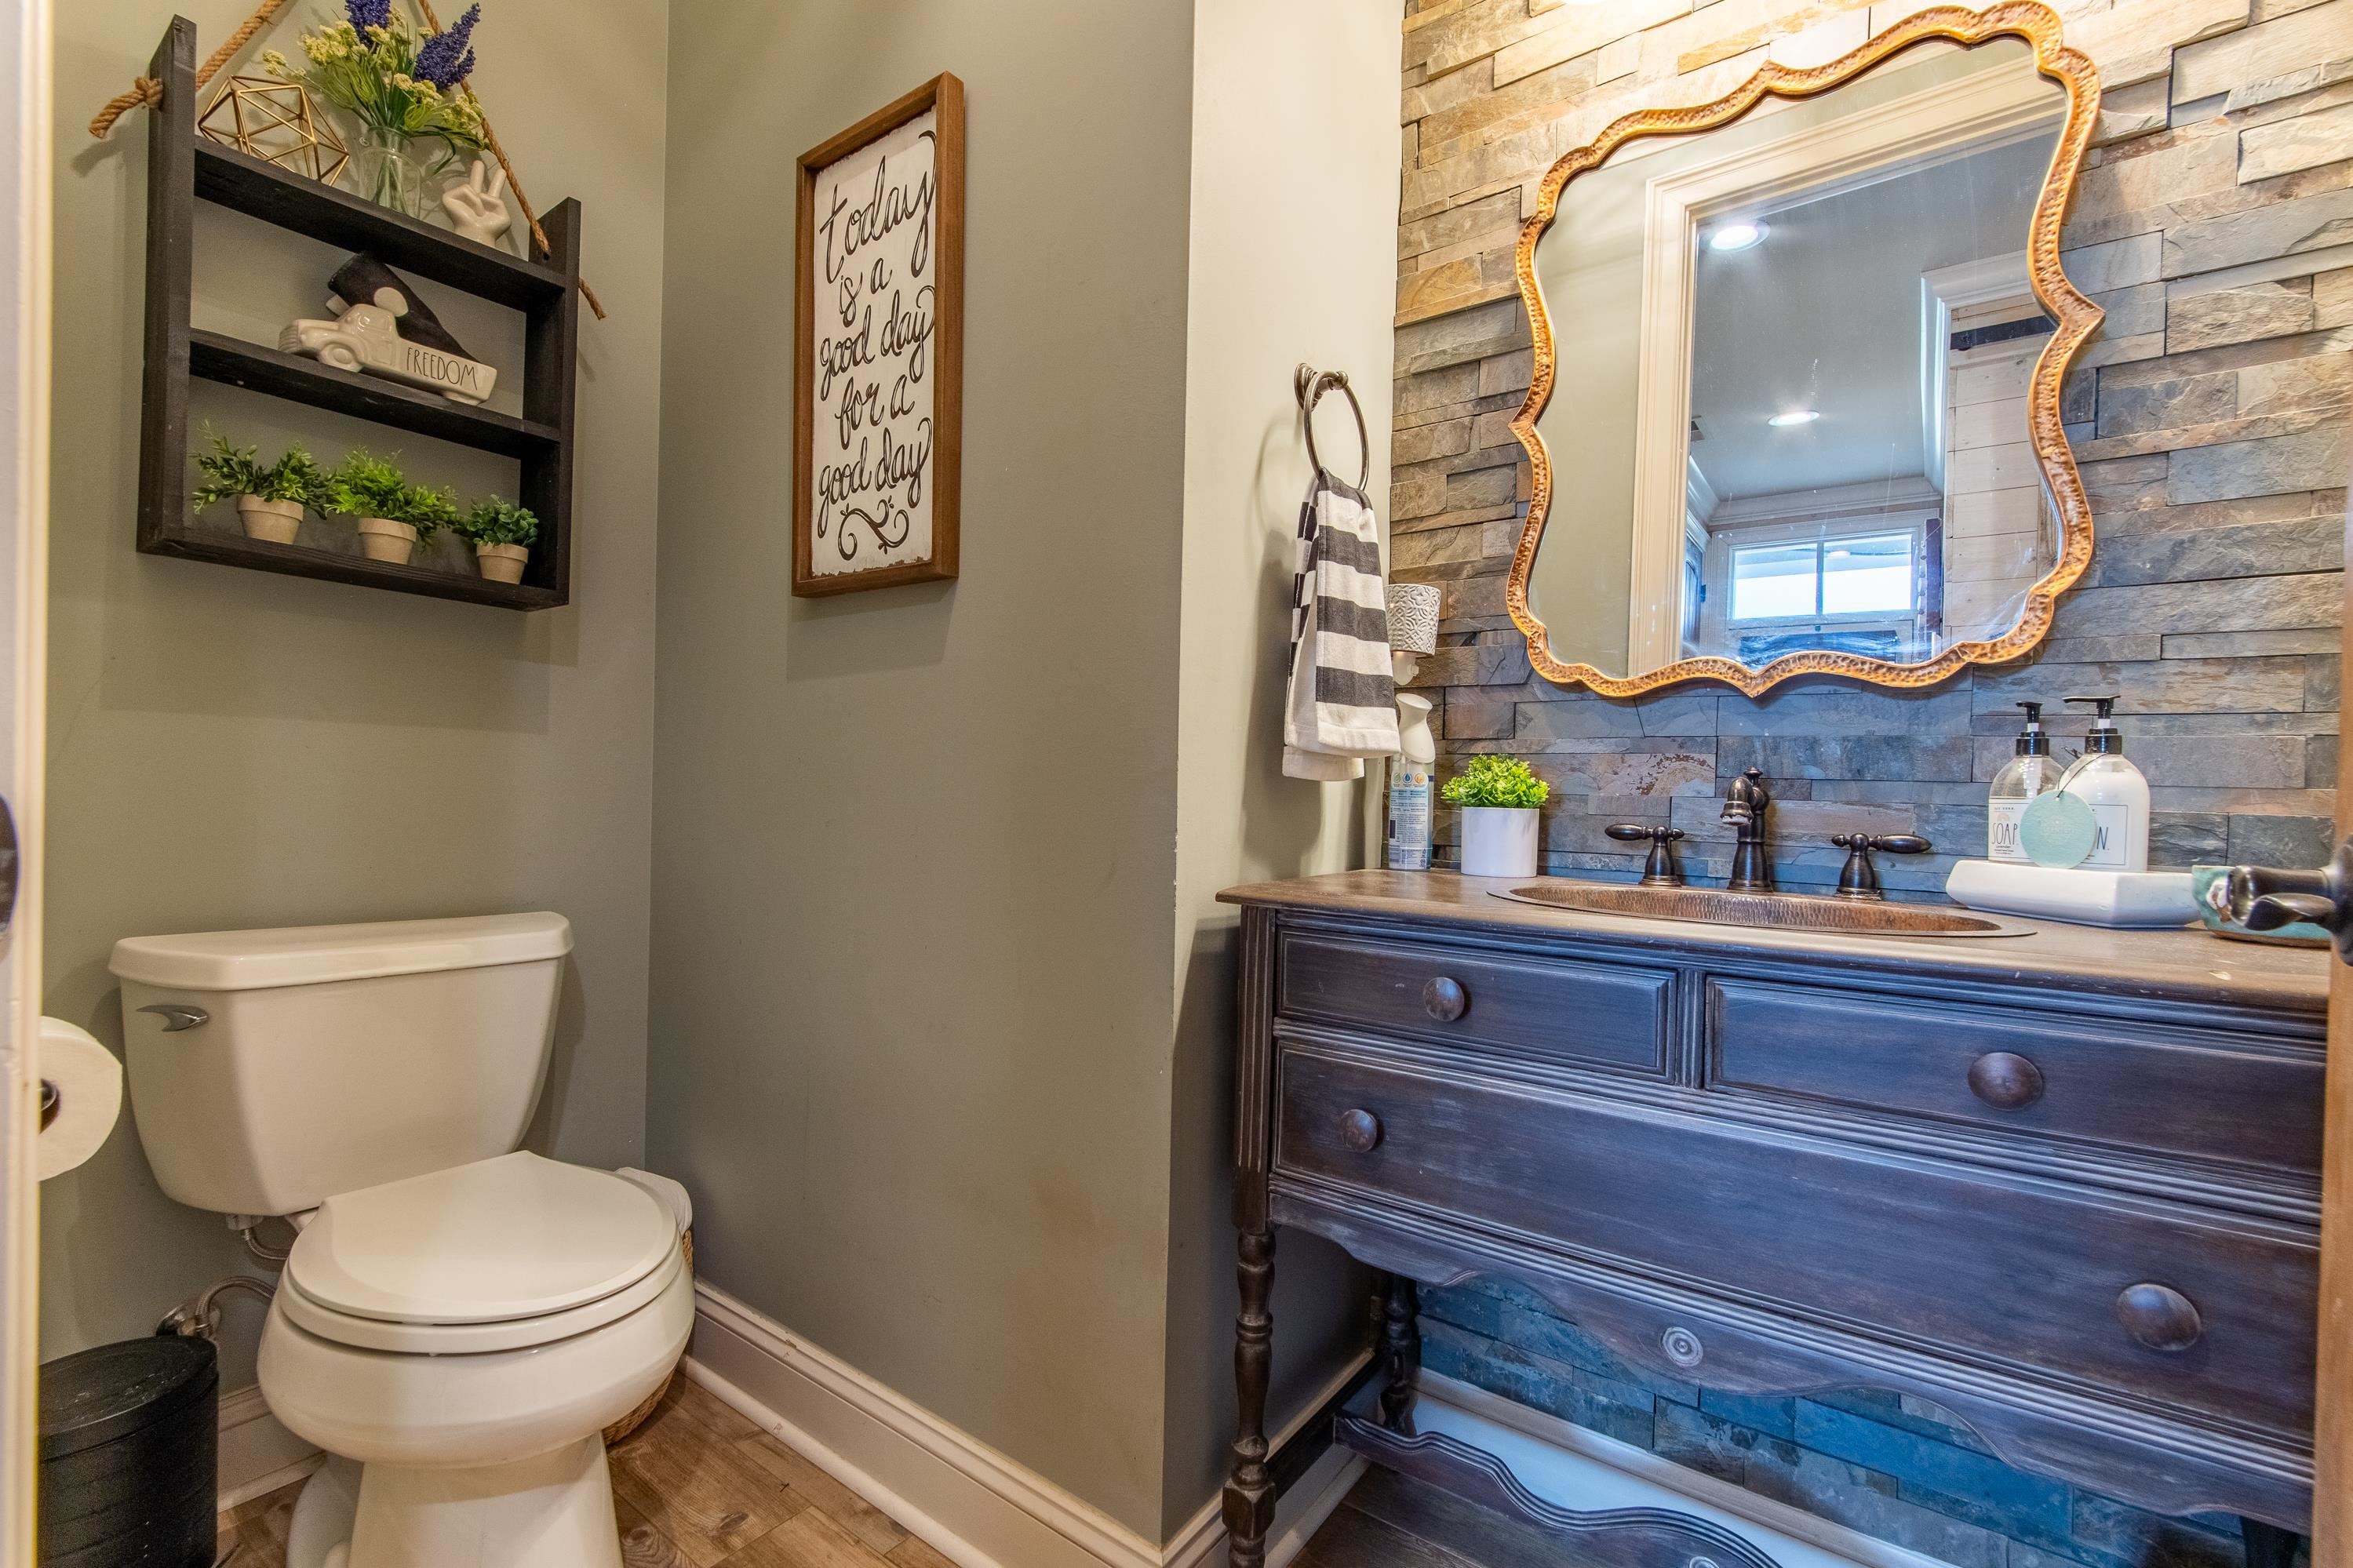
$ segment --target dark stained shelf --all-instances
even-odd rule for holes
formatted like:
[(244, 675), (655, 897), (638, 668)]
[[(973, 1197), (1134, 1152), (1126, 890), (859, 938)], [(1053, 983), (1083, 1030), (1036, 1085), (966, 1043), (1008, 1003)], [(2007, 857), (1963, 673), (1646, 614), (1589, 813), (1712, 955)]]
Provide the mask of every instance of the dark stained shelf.
[(509, 584), (446, 571), (373, 561), (367, 558), (237, 536), (185, 530), (161, 542), (148, 552), (522, 610), (553, 607), (565, 602), (555, 590), (527, 584)]
[(519, 310), (540, 306), (571, 288), (571, 280), (554, 268), (474, 242), (199, 137), (194, 138), (195, 196), (342, 248), (368, 252), (388, 265)]
[[(147, 271), (137, 549), (146, 552), (522, 610), (558, 607), (570, 600), (581, 207), (566, 200), (542, 216), (545, 249), (526, 261), (204, 140), (195, 132), (195, 25), (175, 16), (150, 67), (164, 91), (149, 115)], [(518, 459), (517, 497), (541, 521), (520, 585), (489, 582), (473, 574), (375, 562), (359, 555), (275, 543), (196, 527), (188, 513), (190, 380), (224, 384)], [(457, 403), (434, 392), (331, 367), (260, 344), (192, 328), (197, 202), (217, 205), (520, 311), (525, 320), (522, 363), (500, 367), (503, 382), (522, 388), (522, 418)]]
[(558, 429), (364, 374), (339, 370), (318, 362), (199, 329), (190, 332), (190, 374), (197, 378), (235, 385), (487, 451), (522, 458), (561, 442)]

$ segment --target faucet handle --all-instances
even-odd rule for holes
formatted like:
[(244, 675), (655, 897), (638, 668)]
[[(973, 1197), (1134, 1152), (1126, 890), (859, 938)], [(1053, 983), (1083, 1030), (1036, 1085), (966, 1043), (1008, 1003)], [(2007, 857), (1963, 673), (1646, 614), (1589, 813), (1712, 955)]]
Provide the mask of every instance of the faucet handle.
[(1858, 833), (1832, 835), (1831, 844), (1851, 851), (1837, 883), (1836, 896), (1844, 899), (1880, 900), (1885, 897), (1870, 854), (1875, 849), (1896, 854), (1921, 854), (1933, 848), (1929, 839), (1916, 835), (1905, 834), (1880, 836)]
[(1684, 887), (1686, 879), (1671, 847), (1686, 837), (1684, 829), (1644, 824), (1621, 823), (1608, 826), (1604, 830), (1608, 837), (1624, 842), (1650, 841), (1651, 847), (1644, 866), (1640, 886)]

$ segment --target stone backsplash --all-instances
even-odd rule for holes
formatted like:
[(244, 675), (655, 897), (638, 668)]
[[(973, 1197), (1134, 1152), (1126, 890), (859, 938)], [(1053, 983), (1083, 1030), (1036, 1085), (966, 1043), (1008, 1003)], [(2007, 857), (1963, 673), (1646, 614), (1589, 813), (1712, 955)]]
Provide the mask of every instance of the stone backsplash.
[[(2154, 785), (2153, 863), (2316, 864), (2327, 852), (2336, 773), (2348, 411), (2353, 396), (2353, 0), (2074, 0), (2060, 6), (2068, 39), (2101, 68), (2105, 113), (2065, 232), (2069, 272), (2108, 312), (2067, 387), (2068, 430), (2097, 517), (2094, 561), (2032, 659), (1908, 695), (1831, 681), (1791, 682), (1757, 700), (1700, 684), (1621, 702), (1536, 680), (1504, 608), (1504, 583), (1530, 490), (1525, 457), (1505, 426), (1530, 381), (1530, 334), (1512, 275), (1516, 232), (1545, 168), (1624, 111), (1718, 97), (1769, 57), (1808, 65), (1837, 56), (1919, 6), (1788, 0), (1412, 0), (1405, 16), (1391, 572), (1445, 590), (1441, 645), (1418, 688), (1437, 700), (1441, 775), (1475, 751), (1522, 754), (1555, 788), (1545, 816), (1547, 869), (1632, 876), (1641, 855), (1602, 836), (1610, 821), (1671, 823), (1689, 832), (1684, 862), (1698, 879), (1721, 879), (1730, 854), (1719, 801), (1729, 780), (1752, 764), (1773, 780), (1777, 874), (1791, 884), (1831, 882), (1842, 857), (1824, 841), (1847, 828), (1924, 833), (1938, 854), (1882, 862), (1890, 886), (1926, 897), (1940, 889), (1953, 859), (1983, 853), (1986, 785), (2009, 752), (2019, 700), (2116, 691), (2130, 751)], [(1481, 1284), (1425, 1294), (1428, 1365), (1965, 1568), (2226, 1568), (2242, 1558), (2233, 1520), (2168, 1521), (2006, 1466), (1936, 1411), (1867, 1394), (1756, 1400), (1662, 1381), (1626, 1365), (1531, 1295)]]
[[(1555, 789), (1544, 820), (1548, 870), (1631, 875), (1641, 855), (1602, 835), (1611, 821), (1669, 823), (1686, 829), (1685, 863), (1699, 880), (1723, 877), (1730, 852), (1718, 803), (1727, 781), (1753, 764), (1773, 781), (1776, 871), (1788, 884), (1830, 883), (1843, 857), (1825, 841), (1842, 829), (1924, 833), (1938, 853), (1883, 864), (1890, 887), (1924, 895), (1940, 889), (1953, 859), (1983, 854), (1986, 785), (2009, 752), (2020, 700), (2116, 691), (2129, 750), (2154, 786), (2153, 863), (2316, 864), (2327, 852), (2336, 764), (2340, 608), (2353, 321), (2353, 0), (2073, 0), (2059, 6), (2068, 40), (2101, 68), (2105, 112), (2065, 231), (2069, 273), (2108, 313), (2067, 387), (2068, 430), (2097, 517), (2094, 561), (2032, 659), (1906, 695), (1836, 681), (1791, 682), (1757, 700), (1700, 684), (1620, 702), (1535, 679), (1502, 601), (1530, 488), (1525, 457), (1505, 426), (1530, 381), (1530, 333), (1513, 279), (1514, 241), (1544, 170), (1622, 112), (1718, 97), (1769, 57), (1802, 66), (1833, 58), (1920, 6), (1789, 0), (1411, 0), (1403, 24), (1402, 176), (1390, 524), (1393, 575), (1444, 588), (1441, 647), (1417, 687), (1437, 700), (1441, 777), (1466, 752), (1520, 753)], [(1441, 862), (1451, 858), (1450, 812), (1440, 826)]]

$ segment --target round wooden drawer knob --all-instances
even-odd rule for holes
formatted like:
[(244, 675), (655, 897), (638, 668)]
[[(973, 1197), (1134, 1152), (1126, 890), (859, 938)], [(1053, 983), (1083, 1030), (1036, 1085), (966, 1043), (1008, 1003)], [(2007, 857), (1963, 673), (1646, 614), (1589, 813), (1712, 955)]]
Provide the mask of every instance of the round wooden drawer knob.
[(2181, 1293), (2159, 1284), (2145, 1282), (2127, 1287), (2116, 1299), (2116, 1310), (2119, 1322), (2137, 1342), (2154, 1350), (2170, 1352), (2187, 1350), (2202, 1336), (2202, 1319), (2196, 1306)]
[(1978, 1057), (1968, 1070), (1968, 1080), (1972, 1092), (1982, 1101), (1997, 1109), (2014, 1110), (2031, 1105), (2042, 1097), (2046, 1084), (2042, 1073), (2031, 1059), (2012, 1053), (1996, 1052)]
[(1382, 1128), (1378, 1118), (1372, 1112), (1360, 1109), (1352, 1109), (1342, 1113), (1339, 1119), (1340, 1138), (1344, 1146), (1355, 1152), (1363, 1153), (1371, 1152), (1381, 1141)]
[(1460, 983), (1449, 977), (1440, 976), (1428, 981), (1422, 989), (1422, 999), (1425, 1009), (1431, 1017), (1442, 1022), (1451, 1022), (1460, 1019), (1468, 1008), (1467, 994)]

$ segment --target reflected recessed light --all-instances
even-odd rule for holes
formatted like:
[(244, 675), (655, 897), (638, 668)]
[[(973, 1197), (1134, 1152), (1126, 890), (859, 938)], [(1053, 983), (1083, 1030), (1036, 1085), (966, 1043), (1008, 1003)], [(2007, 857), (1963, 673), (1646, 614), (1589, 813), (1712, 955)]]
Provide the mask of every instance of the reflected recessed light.
[(1708, 243), (1711, 248), (1717, 251), (1737, 251), (1752, 247), (1761, 242), (1767, 233), (1767, 226), (1761, 222), (1733, 222), (1719, 226), (1709, 233)]
[(1787, 412), (1771, 416), (1767, 421), (1769, 426), (1776, 427), (1789, 427), (1806, 425), (1817, 420), (1821, 416), (1817, 410), (1805, 409)]

